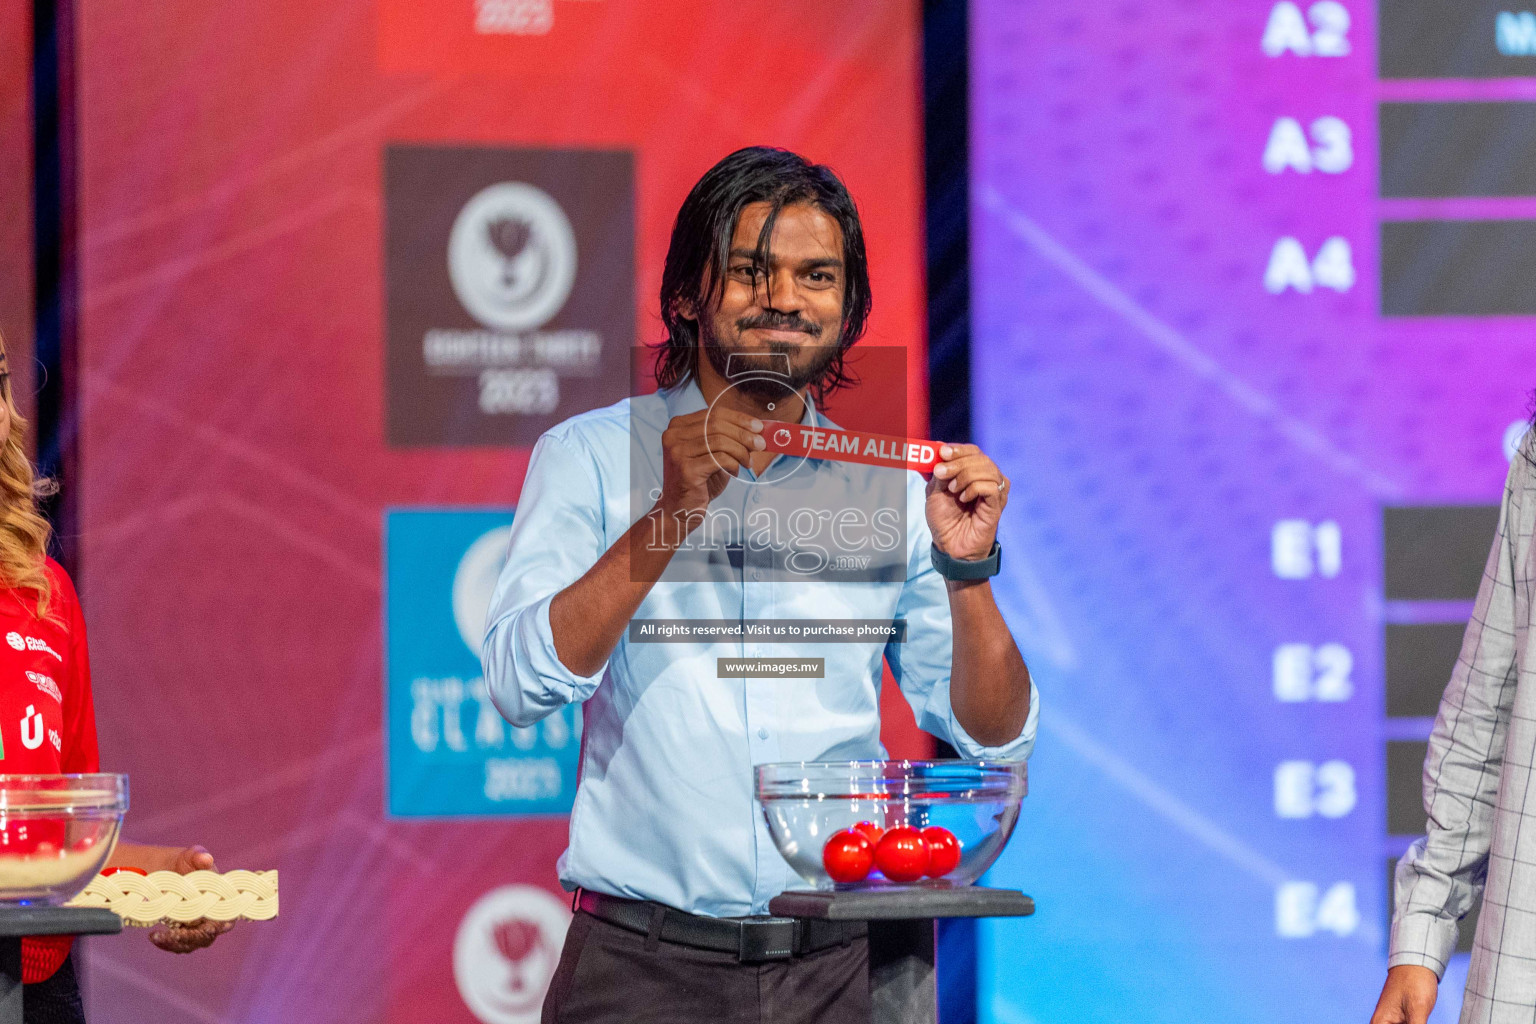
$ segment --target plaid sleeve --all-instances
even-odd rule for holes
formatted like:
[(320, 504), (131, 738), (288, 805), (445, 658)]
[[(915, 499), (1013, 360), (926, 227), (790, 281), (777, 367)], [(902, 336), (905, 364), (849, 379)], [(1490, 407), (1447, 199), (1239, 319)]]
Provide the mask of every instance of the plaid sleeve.
[(1532, 468), (1523, 451), (1512, 460), (1494, 543), (1455, 670), (1440, 703), (1428, 746), (1422, 782), (1428, 832), (1398, 863), (1388, 965), (1421, 964), (1442, 975), (1457, 941), (1457, 921), (1469, 912), (1486, 878), (1496, 799), (1517, 680), (1516, 647), (1517, 586), (1521, 585), (1518, 553), (1529, 545), (1529, 479)]

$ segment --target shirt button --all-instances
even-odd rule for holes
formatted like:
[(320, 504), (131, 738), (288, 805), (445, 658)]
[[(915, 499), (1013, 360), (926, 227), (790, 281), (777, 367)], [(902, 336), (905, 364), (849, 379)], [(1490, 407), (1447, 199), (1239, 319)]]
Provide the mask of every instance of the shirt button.
[(757, 731), (758, 738), (766, 740), (768, 737), (768, 729), (761, 727)]

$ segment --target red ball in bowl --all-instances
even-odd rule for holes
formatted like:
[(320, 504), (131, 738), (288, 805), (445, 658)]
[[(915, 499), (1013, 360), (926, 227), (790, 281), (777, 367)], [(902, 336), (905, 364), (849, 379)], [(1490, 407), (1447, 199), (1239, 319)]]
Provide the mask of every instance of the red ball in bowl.
[(845, 829), (832, 834), (824, 845), (822, 861), (825, 869), (834, 882), (849, 883), (861, 881), (870, 874), (876, 857), (874, 847), (859, 833)]
[(901, 883), (913, 882), (922, 878), (928, 872), (929, 860), (928, 845), (921, 832), (909, 826), (898, 826), (886, 832), (875, 851), (875, 863), (889, 881)]
[(961, 844), (951, 831), (940, 826), (932, 826), (922, 830), (922, 835), (928, 846), (929, 858), (927, 873), (930, 877), (938, 878), (948, 874), (960, 865), (962, 850)]
[(851, 831), (855, 832), (863, 836), (870, 843), (872, 848), (877, 847), (884, 835), (884, 829), (870, 821), (862, 821), (851, 827)]

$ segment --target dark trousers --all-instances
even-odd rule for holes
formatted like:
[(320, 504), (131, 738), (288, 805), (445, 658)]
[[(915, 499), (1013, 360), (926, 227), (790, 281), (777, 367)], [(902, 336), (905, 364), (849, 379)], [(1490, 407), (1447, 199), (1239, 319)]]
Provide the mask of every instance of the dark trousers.
[(23, 1024), (86, 1024), (72, 953), (54, 975), (42, 982), (23, 986)]
[(543, 1008), (542, 1024), (832, 1024), (871, 1024), (867, 938), (791, 959), (743, 964), (730, 954), (659, 942), (577, 911), (573, 920)]

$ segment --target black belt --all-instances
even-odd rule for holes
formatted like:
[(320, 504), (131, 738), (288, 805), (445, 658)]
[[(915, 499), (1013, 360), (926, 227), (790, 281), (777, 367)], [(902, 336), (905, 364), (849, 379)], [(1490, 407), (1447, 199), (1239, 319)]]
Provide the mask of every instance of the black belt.
[(771, 917), (715, 918), (681, 912), (658, 903), (616, 897), (578, 889), (575, 906), (599, 920), (660, 941), (733, 954), (743, 963), (785, 959), (852, 942), (867, 935), (866, 922)]

